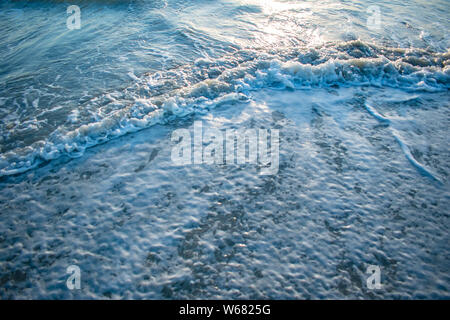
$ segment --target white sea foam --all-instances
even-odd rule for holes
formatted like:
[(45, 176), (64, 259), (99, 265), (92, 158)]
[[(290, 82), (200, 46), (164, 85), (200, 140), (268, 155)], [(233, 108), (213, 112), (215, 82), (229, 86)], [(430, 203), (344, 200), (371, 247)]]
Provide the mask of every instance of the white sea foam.
[[(442, 253), (448, 249), (448, 218), (445, 214), (449, 204), (447, 138), (440, 133), (447, 131), (448, 109), (441, 105), (446, 93), (420, 93), (419, 101), (412, 100), (400, 107), (388, 98), (406, 95), (403, 89), (353, 87), (298, 90), (259, 90), (254, 92), (250, 102), (238, 102), (172, 125), (156, 126), (89, 149), (83, 157), (69, 161), (61, 159), (21, 175), (0, 180), (0, 257), (3, 264), (0, 292), (2, 298), (97, 299), (238, 298), (247, 299), (258, 298), (322, 298), (351, 299), (448, 298), (448, 257)], [(210, 128), (280, 128), (280, 166), (276, 175), (262, 176), (255, 165), (173, 165), (171, 137), (176, 128), (190, 128), (197, 119)], [(367, 264), (381, 267), (382, 290), (369, 290), (365, 285)], [(81, 290), (68, 290), (66, 267), (76, 264), (81, 270)], [(366, 102), (379, 114), (392, 121), (387, 127), (363, 107)], [(443, 179), (443, 184), (437, 183), (417, 168), (422, 167)]]
[[(449, 197), (450, 155), (448, 146), (450, 39), (449, 5), (447, 0), (395, 2), (342, 1), (254, 0), (162, 0), (80, 1), (82, 29), (68, 30), (65, 23), (66, 2), (51, 0), (29, 1), (4, 0), (0, 2), (0, 176), (0, 298), (5, 299), (169, 298), (188, 299), (210, 298), (223, 299), (374, 299), (449, 298)], [(277, 174), (264, 176), (260, 165), (243, 164), (175, 166), (171, 160), (171, 135), (177, 128), (188, 128), (197, 120), (214, 129), (279, 129), (279, 163)], [(382, 290), (371, 290), (365, 286), (367, 265), (380, 266)], [(81, 272), (80, 290), (67, 289), (67, 267), (77, 265)]]
[[(236, 102), (250, 99), (253, 91), (265, 88), (289, 89), (289, 90), (338, 86), (369, 86), (401, 88), (410, 91), (426, 91), (431, 92), (448, 90), (450, 82), (449, 54), (428, 53), (422, 50), (406, 50), (378, 47), (357, 41), (322, 47), (323, 53), (314, 48), (314, 53), (324, 57), (306, 63), (311, 54), (300, 50), (280, 50), (275, 53), (252, 51), (243, 51), (233, 55), (216, 60), (197, 60), (194, 65), (188, 65), (160, 75), (155, 79), (154, 75), (144, 76), (133, 86), (127, 89), (124, 100), (121, 93), (107, 93), (92, 100), (87, 108), (91, 108), (95, 121), (87, 122), (75, 128), (59, 128), (48, 138), (22, 150), (11, 150), (1, 155), (0, 168), (0, 176), (24, 172), (46, 161), (57, 158), (62, 155), (79, 156), (89, 147), (132, 132), (194, 113), (204, 113), (213, 108), (225, 103)], [(355, 59), (347, 53), (355, 49), (366, 52), (367, 57)], [(427, 61), (426, 66), (421, 66), (411, 62), (410, 56)], [(204, 73), (215, 69), (219, 72), (211, 78), (202, 79)], [(74, 116), (79, 112), (75, 111), (68, 118), (68, 123), (76, 123)], [(140, 97), (142, 91), (148, 92), (149, 98)], [(153, 94), (158, 88), (162, 91), (158, 95)]]

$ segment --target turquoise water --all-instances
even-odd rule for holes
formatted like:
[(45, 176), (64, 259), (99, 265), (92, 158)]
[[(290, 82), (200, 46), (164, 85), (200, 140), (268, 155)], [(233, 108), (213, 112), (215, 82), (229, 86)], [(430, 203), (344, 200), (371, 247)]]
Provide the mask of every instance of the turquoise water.
[[(0, 153), (0, 257), (0, 297), (100, 298), (344, 298), (440, 298), (449, 296), (448, 256), (449, 154), (448, 144), (450, 68), (449, 1), (278, 1), (266, 0), (170, 1), (96, 1), (2, 1), (0, 5)], [(177, 128), (190, 125), (194, 118), (220, 128), (275, 126), (282, 132), (280, 175), (263, 179), (252, 169), (212, 167), (173, 168), (170, 164), (170, 133)], [(387, 289), (379, 292), (368, 291), (363, 280), (365, 264), (380, 264), (386, 269)], [(66, 266), (77, 263), (87, 275), (82, 291), (70, 292), (64, 284)], [(79, 5), (82, 28), (71, 30), (66, 25), (68, 5)]]

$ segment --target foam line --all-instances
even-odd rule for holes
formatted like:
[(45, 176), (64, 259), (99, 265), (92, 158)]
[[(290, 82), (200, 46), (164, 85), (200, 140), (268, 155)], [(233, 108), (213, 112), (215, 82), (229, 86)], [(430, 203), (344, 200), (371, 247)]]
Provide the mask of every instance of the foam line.
[(379, 121), (385, 123), (389, 124), (392, 122), (387, 118), (385, 117), (380, 114), (371, 106), (367, 103), (365, 103), (365, 107), (368, 112), (375, 118)]
[(394, 131), (393, 134), (395, 138), (399, 144), (402, 150), (406, 157), (413, 166), (423, 175), (428, 177), (437, 182), (442, 183), (431, 171), (426, 168), (415, 159), (411, 153), (410, 149), (409, 148)]

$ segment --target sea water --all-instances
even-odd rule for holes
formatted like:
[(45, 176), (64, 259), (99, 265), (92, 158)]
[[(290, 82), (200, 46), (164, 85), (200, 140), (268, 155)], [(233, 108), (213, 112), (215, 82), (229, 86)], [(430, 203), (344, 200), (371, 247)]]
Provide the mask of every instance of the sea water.
[[(156, 0), (37, 1), (1, 1), (0, 11), (0, 297), (9, 298), (448, 298), (450, 282), (449, 230), (449, 196), (450, 152), (448, 147), (450, 70), (448, 1), (311, 1), (233, 0), (201, 1)], [(172, 161), (173, 133), (181, 129), (191, 132), (197, 122), (217, 130), (259, 129), (279, 131), (279, 165), (275, 174), (261, 176), (258, 164), (199, 164), (177, 165)], [(372, 289), (366, 284), (368, 266), (378, 266), (381, 271), (381, 289)], [(80, 267), (80, 290), (67, 287), (68, 266)], [(80, 10), (79, 28), (69, 28), (73, 12), (67, 10), (72, 4)]]

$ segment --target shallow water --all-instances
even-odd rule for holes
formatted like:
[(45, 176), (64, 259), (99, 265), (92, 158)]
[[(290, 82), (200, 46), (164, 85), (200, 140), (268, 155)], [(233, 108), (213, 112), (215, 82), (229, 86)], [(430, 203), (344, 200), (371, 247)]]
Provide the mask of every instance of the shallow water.
[[(0, 4), (0, 65), (0, 297), (12, 298), (449, 298), (449, 274), (449, 151), (448, 147), (450, 71), (448, 5), (447, 1), (386, 1), (168, 1), (78, 1), (81, 12), (81, 30), (69, 30), (66, 25), (68, 3), (57, 1), (5, 1)], [(190, 128), (195, 120), (216, 128), (274, 128), (280, 130), (280, 163), (277, 175), (261, 176), (254, 165), (197, 165), (177, 167), (171, 161), (171, 133), (178, 128)], [(67, 265), (78, 264), (82, 273), (82, 290), (69, 291), (65, 285)], [(367, 265), (381, 266), (383, 289), (370, 291), (365, 284)], [(374, 9), (380, 12), (379, 25), (369, 22)]]

